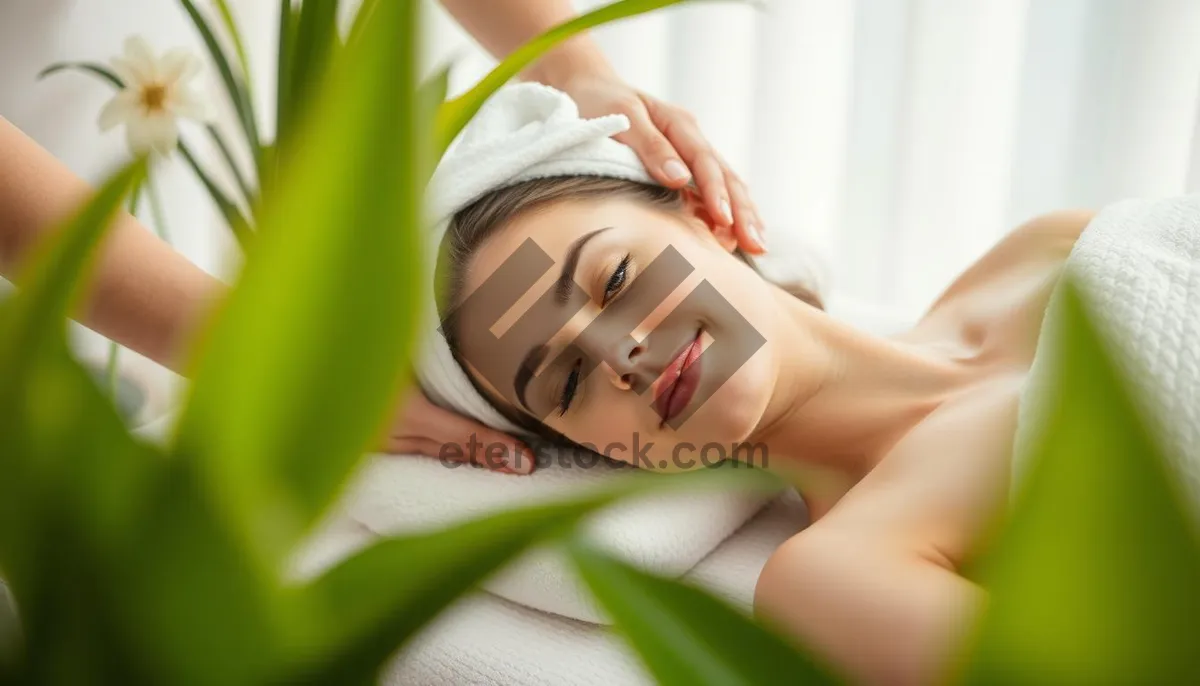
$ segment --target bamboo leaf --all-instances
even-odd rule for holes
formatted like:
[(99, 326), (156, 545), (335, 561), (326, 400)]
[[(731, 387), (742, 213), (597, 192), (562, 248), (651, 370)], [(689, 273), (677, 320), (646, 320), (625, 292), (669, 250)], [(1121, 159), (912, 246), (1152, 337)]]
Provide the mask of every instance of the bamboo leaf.
[(491, 71), (488, 75), (467, 92), (446, 103), (439, 114), (435, 135), (436, 155), (443, 153), (466, 124), (492, 94), (554, 46), (570, 37), (597, 26), (677, 4), (684, 0), (620, 0), (591, 11), (553, 28), (519, 47)]
[[(293, 125), (304, 117), (305, 110), (311, 106), (315, 91), (325, 77), (330, 62), (340, 46), (337, 23), (338, 0), (305, 0), (301, 3), (296, 19), (295, 32), (292, 37), (294, 44), (290, 47), (289, 56), (287, 99), (279, 103), (280, 111), (286, 114), (286, 120), (289, 126)], [(276, 139), (277, 152), (287, 149), (289, 139), (286, 127)]]
[(353, 50), (341, 54), (310, 117), (272, 198), (264, 205), (261, 226), (237, 287), (222, 309), (193, 367), (195, 382), (180, 424), (176, 453), (203, 465), (212, 490), (230, 517), (252, 523), (246, 535), (270, 553), (281, 557), (329, 503), (362, 453), (380, 433), (398, 395), (417, 313), (415, 302), (422, 288), (417, 232), (419, 192), (415, 172), (418, 142), (413, 112), (416, 54), (416, 10), (411, 3), (389, 3), (379, 13), (387, 18)]
[(968, 684), (1043, 684), (1200, 683), (1200, 653), (1195, 650), (1200, 630), (1200, 540), (1178, 485), (1179, 479), (1148, 432), (1124, 382), (1097, 335), (1074, 284), (1062, 284), (1057, 396), (1043, 404), (1052, 413), (1017, 492), (1013, 508), (993, 549), (984, 557), (979, 578), (991, 594), (966, 674)]
[(249, 147), (256, 162), (261, 158), (261, 143), (251, 95), (242, 78), (234, 72), (219, 42), (204, 16), (199, 11), (192, 0), (179, 0), (202, 39), (220, 75), (226, 91), (237, 113)]
[(834, 684), (838, 683), (815, 661), (722, 601), (695, 587), (649, 574), (599, 552), (579, 539), (570, 545), (571, 556), (586, 583), (613, 618), (615, 626), (632, 644), (658, 683), (683, 685), (776, 684), (783, 678), (790, 684)]
[(249, 222), (234, 203), (229, 199), (204, 170), (186, 145), (181, 141), (179, 145), (179, 150), (185, 161), (203, 185), (218, 208), (243, 250), (253, 241), (253, 234)]
[(233, 155), (232, 151), (215, 125), (209, 124), (206, 129), (210, 137), (216, 145), (230, 171), (249, 206), (254, 206), (256, 195), (241, 170), (239, 165)]
[(38, 74), (38, 79), (64, 71), (70, 70), (86, 72), (98, 77), (119, 89), (124, 89), (125, 85), (117, 75), (106, 67), (95, 63), (79, 62), (63, 62), (50, 65)]
[(347, 44), (353, 44), (359, 39), (372, 20), (375, 9), (378, 4), (378, 0), (363, 0), (360, 4), (353, 24), (347, 40)]
[[(417, 113), (420, 120), (420, 130), (427, 131), (433, 131), (439, 110), (445, 102), (449, 84), (450, 66), (439, 71), (420, 86), (416, 95)], [(419, 165), (419, 182), (422, 187), (426, 185), (438, 163), (438, 158), (434, 150), (426, 146), (423, 150), (424, 154)]]
[(276, 120), (276, 129), (274, 142), (276, 147), (289, 129), (292, 114), (289, 103), (291, 102), (292, 64), (299, 13), (293, 8), (291, 0), (280, 0), (279, 5), (278, 30), (279, 31), (277, 65)]
[(242, 76), (245, 80), (248, 92), (253, 93), (252, 79), (248, 54), (245, 48), (240, 31), (235, 18), (226, 0), (214, 0), (222, 21), (233, 45), (238, 58)]

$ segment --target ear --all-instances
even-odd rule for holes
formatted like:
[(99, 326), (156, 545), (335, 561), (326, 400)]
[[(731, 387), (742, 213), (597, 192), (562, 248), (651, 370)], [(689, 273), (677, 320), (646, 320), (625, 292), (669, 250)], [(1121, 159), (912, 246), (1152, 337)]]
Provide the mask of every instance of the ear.
[(737, 247), (737, 239), (732, 231), (732, 227), (724, 226), (715, 220), (707, 208), (702, 198), (690, 187), (685, 187), (682, 191), (684, 206), (684, 211), (690, 225), (703, 234), (702, 239), (711, 240), (726, 252), (732, 253)]

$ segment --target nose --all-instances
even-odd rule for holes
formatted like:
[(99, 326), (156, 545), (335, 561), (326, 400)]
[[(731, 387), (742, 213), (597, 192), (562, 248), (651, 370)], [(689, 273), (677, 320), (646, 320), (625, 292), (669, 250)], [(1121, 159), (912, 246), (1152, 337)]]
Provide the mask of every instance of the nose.
[(639, 331), (622, 331), (617, 327), (606, 326), (602, 323), (593, 319), (576, 331), (574, 343), (586, 356), (599, 365), (598, 373), (605, 373), (613, 386), (620, 390), (633, 390), (639, 393), (650, 387), (657, 376), (648, 368), (647, 347), (638, 341)]
[(652, 382), (654, 378), (646, 378), (644, 360), (645, 347), (627, 335), (609, 347), (611, 354), (600, 359), (602, 363), (601, 367), (608, 375), (611, 383), (620, 390), (634, 390), (638, 392)]

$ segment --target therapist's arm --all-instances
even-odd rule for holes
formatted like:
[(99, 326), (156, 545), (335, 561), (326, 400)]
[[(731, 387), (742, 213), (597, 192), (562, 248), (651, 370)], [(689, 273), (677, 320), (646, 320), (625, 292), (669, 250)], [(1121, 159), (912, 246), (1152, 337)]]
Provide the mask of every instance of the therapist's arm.
[[(632, 124), (630, 130), (614, 137), (634, 149), (651, 175), (667, 187), (684, 188), (693, 179), (713, 220), (714, 233), (728, 249), (735, 245), (756, 255), (765, 251), (762, 235), (763, 223), (744, 183), (719, 157), (700, 130), (694, 118), (687, 111), (632, 88), (619, 77), (588, 33), (568, 39), (542, 57), (522, 75), (526, 78), (550, 85), (572, 96), (584, 116), (593, 117), (617, 113), (626, 115)], [(495, 57), (503, 58), (525, 42), (577, 15), (570, 0), (442, 0), (443, 7)]]
[[(190, 344), (215, 301), (224, 295), (228, 287), (184, 258), (127, 213), (121, 212), (106, 234), (80, 311), (72, 316), (90, 329), (182, 374)], [(19, 284), (20, 269), (34, 247), (46, 239), (91, 196), (93, 189), (12, 124), (0, 116), (0, 275)], [(382, 451), (439, 457), (449, 452), (453, 458), (501, 471), (527, 473), (534, 467), (530, 451), (520, 441), (435, 406), (412, 388), (379, 447)], [(487, 446), (498, 443), (511, 448), (498, 462), (475, 445)]]
[[(87, 327), (178, 372), (185, 361), (186, 345), (213, 301), (225, 290), (223, 284), (187, 260), (125, 212), (120, 213), (103, 240), (93, 278), (80, 311), (73, 316)], [(18, 278), (19, 268), (35, 245), (42, 241), (85, 202), (94, 189), (9, 122), (0, 117), (0, 275), (12, 281)]]

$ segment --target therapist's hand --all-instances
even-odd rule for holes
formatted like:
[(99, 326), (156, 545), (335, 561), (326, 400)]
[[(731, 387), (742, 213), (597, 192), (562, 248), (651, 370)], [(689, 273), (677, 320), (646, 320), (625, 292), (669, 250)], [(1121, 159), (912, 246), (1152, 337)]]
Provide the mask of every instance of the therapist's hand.
[[(534, 454), (527, 446), (510, 436), (433, 404), (417, 389), (410, 389), (397, 417), (380, 447), (383, 452), (398, 454), (413, 454), (430, 456), (448, 462), (459, 462), (475, 464), (496, 471), (515, 474), (528, 474), (534, 470)], [(515, 451), (522, 451), (517, 459), (511, 459)]]
[(635, 89), (614, 75), (585, 73), (551, 84), (573, 97), (584, 117), (596, 117), (614, 113), (627, 115), (631, 123), (631, 129), (613, 138), (633, 148), (654, 178), (668, 187), (683, 188), (694, 180), (693, 192), (698, 192), (712, 220), (716, 236), (729, 248), (733, 242), (747, 252), (758, 255), (765, 251), (761, 219), (744, 183), (717, 154), (701, 132), (693, 115), (684, 109), (659, 100)]

